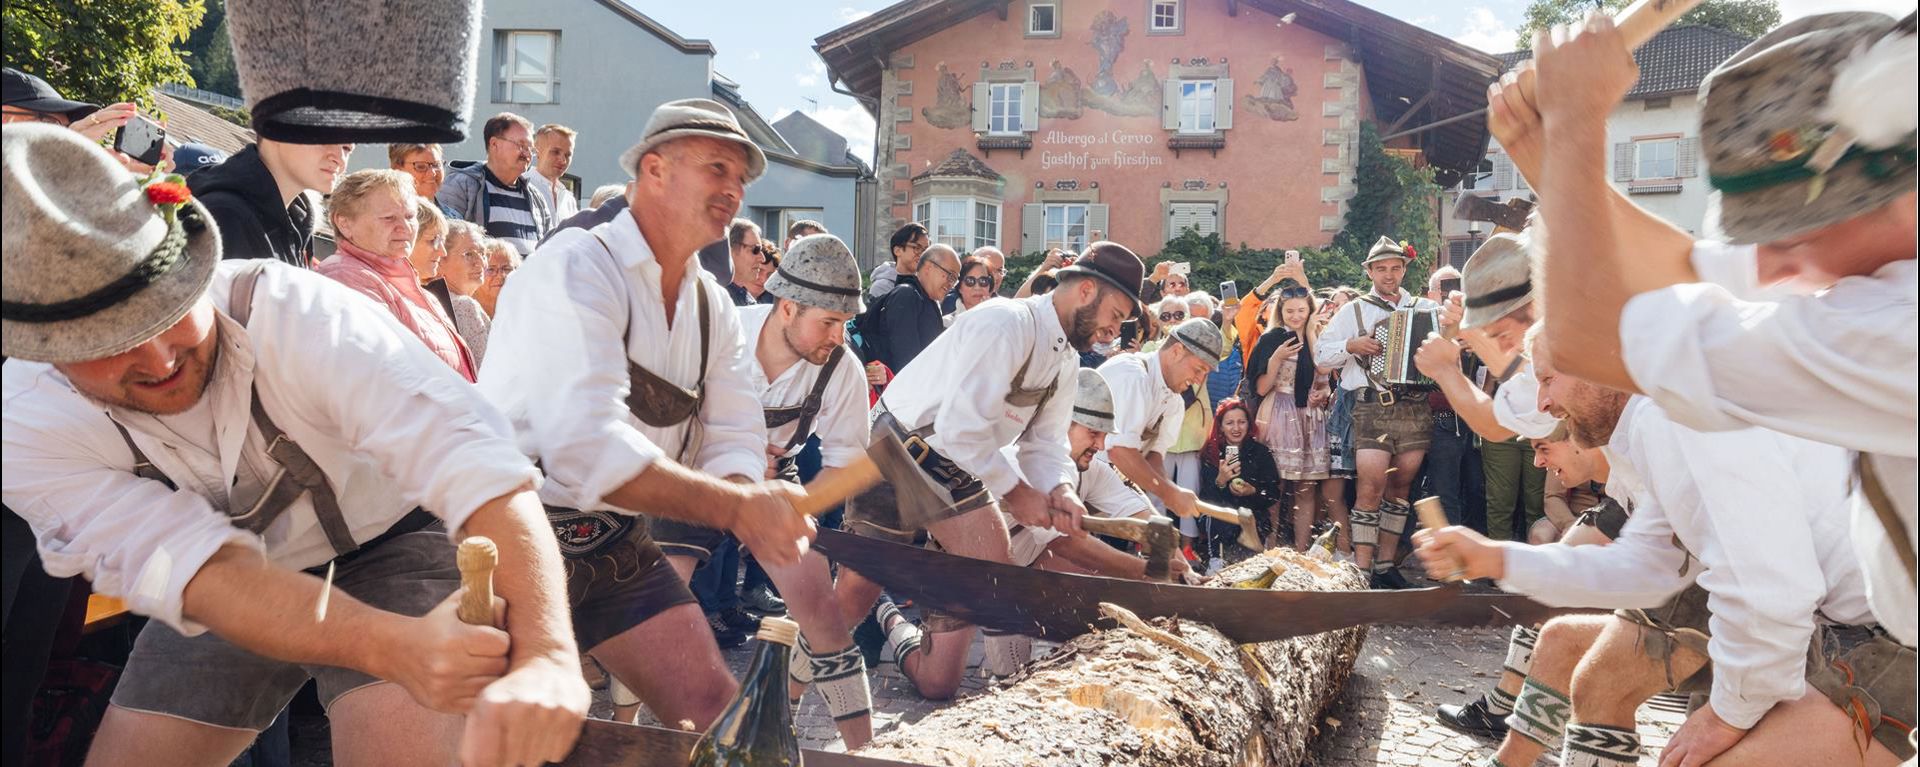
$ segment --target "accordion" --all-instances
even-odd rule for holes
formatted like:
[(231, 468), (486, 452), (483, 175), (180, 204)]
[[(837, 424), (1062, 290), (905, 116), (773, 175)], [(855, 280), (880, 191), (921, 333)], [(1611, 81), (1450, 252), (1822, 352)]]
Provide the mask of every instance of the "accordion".
[(1396, 386), (1435, 387), (1437, 382), (1419, 371), (1415, 364), (1415, 354), (1429, 335), (1437, 331), (1437, 312), (1433, 310), (1404, 309), (1393, 311), (1373, 328), (1372, 338), (1382, 347), (1382, 352), (1370, 361), (1370, 378), (1378, 383)]

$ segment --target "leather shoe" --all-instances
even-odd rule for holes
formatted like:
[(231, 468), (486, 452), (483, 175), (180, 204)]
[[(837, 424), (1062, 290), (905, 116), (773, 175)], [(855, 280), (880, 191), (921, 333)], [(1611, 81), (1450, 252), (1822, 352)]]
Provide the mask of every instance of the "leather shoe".
[(1503, 718), (1493, 715), (1487, 708), (1484, 696), (1464, 705), (1446, 704), (1438, 706), (1436, 710), (1436, 718), (1447, 727), (1466, 734), (1496, 739), (1504, 737), (1509, 729)]
[(746, 609), (763, 614), (777, 615), (786, 613), (788, 608), (786, 604), (773, 590), (771, 586), (764, 584), (758, 584), (746, 590), (741, 596), (741, 603)]

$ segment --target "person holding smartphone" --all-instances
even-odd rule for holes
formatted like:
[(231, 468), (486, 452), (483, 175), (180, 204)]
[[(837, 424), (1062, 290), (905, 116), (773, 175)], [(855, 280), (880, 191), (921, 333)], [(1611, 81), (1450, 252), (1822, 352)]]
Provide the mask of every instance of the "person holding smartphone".
[[(1213, 427), (1201, 449), (1201, 480), (1199, 494), (1201, 500), (1228, 508), (1245, 507), (1260, 512), (1259, 517), (1270, 521), (1272, 509), (1281, 497), (1281, 481), (1273, 455), (1256, 437), (1251, 413), (1243, 399), (1229, 398), (1219, 403), (1214, 412)], [(1204, 548), (1202, 559), (1211, 573), (1216, 567), (1216, 561), (1242, 558), (1247, 555), (1236, 550), (1234, 543), (1240, 532), (1237, 526), (1223, 523), (1209, 517), (1197, 520), (1202, 532), (1199, 538)], [(1262, 532), (1267, 536), (1272, 535), (1270, 522)]]
[[(141, 115), (135, 103), (121, 102), (102, 107), (89, 103), (67, 99), (42, 78), (8, 67), (0, 75), (1, 123), (37, 122), (71, 128), (93, 142), (107, 146), (118, 161), (136, 174), (147, 174), (157, 169), (170, 170), (173, 147), (166, 139), (165, 131), (155, 122)], [(122, 137), (136, 142), (138, 146), (123, 144)], [(128, 126), (135, 127), (131, 136), (126, 135)]]

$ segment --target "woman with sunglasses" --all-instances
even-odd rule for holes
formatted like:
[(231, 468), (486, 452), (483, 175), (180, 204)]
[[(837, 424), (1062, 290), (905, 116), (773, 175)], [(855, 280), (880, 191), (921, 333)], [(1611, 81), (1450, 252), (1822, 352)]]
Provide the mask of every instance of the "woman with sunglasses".
[(943, 320), (949, 327), (957, 316), (992, 297), (994, 277), (991, 263), (984, 258), (977, 256), (969, 256), (962, 261), (961, 272), (954, 291), (956, 298), (953, 309)]
[[(1246, 373), (1259, 402), (1254, 423), (1262, 441), (1271, 451), (1280, 477), (1291, 484), (1293, 499), (1291, 514), (1294, 547), (1304, 552), (1309, 545), (1313, 525), (1323, 498), (1330, 516), (1338, 528), (1338, 550), (1350, 550), (1344, 480), (1330, 475), (1327, 420), (1332, 399), (1329, 372), (1314, 365), (1312, 351), (1321, 327), (1314, 319), (1316, 303), (1309, 285), (1294, 285), (1283, 288), (1268, 306), (1267, 330), (1258, 341)], [(1270, 545), (1277, 541), (1278, 524), (1268, 536)]]

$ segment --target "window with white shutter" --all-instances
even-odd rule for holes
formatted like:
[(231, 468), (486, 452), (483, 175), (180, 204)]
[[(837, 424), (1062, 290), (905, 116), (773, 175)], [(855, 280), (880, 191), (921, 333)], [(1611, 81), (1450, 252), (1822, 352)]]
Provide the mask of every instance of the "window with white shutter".
[(993, 135), (1016, 135), (1028, 129), (1024, 124), (1024, 112), (1025, 90), (1024, 83), (994, 83), (990, 85), (988, 134)]
[(1179, 132), (1186, 134), (1211, 134), (1216, 128), (1216, 103), (1215, 80), (1188, 80), (1180, 82), (1179, 123)]
[(1218, 232), (1217, 204), (1210, 202), (1174, 202), (1169, 204), (1170, 231), (1175, 237), (1189, 229), (1195, 230), (1197, 234), (1204, 236)]
[(1043, 249), (1057, 247), (1078, 253), (1084, 250), (1089, 240), (1088, 212), (1090, 205), (1082, 203), (1049, 203), (1044, 206), (1044, 236)]
[(1635, 159), (1635, 180), (1662, 180), (1678, 178), (1678, 140), (1673, 138), (1634, 141)]

